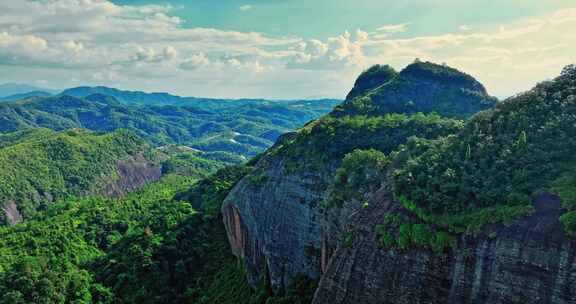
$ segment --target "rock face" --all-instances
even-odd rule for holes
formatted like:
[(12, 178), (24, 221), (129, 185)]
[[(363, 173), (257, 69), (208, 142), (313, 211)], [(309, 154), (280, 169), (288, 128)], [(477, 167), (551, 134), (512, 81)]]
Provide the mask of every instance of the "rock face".
[[(359, 148), (365, 149), (374, 148), (389, 153), (412, 136), (417, 135), (424, 138), (449, 135), (456, 129), (420, 125), (409, 128), (395, 128), (393, 123), (388, 126), (372, 126), (355, 135), (348, 129), (335, 129), (336, 135), (329, 132), (311, 136), (335, 136), (324, 151), (315, 151), (319, 156), (330, 159), (313, 168), (302, 166), (293, 171), (286, 169), (286, 162), (306, 163), (312, 161), (301, 155), (314, 148), (305, 132), (314, 132), (314, 122), (304, 127), (300, 133), (285, 135), (258, 162), (253, 173), (248, 175), (235, 186), (225, 200), (222, 209), (229, 240), (234, 254), (243, 258), (247, 268), (249, 282), (255, 286), (262, 278), (267, 278), (275, 290), (284, 290), (297, 275), (305, 275), (314, 279), (319, 278), (327, 266), (333, 251), (342, 238), (343, 223), (349, 216), (357, 211), (353, 208), (325, 212), (321, 206), (329, 193), (329, 187), (345, 154)], [(388, 67), (377, 67), (369, 70), (359, 78), (351, 95), (366, 94), (372, 98), (371, 106), (386, 112), (403, 112), (404, 101), (411, 101), (410, 110), (416, 112), (431, 112), (438, 109), (442, 115), (445, 109), (438, 106), (441, 101), (456, 108), (458, 103), (466, 107), (473, 104), (467, 111), (473, 112), (493, 104), (493, 99), (487, 95), (482, 85), (469, 76), (450, 68), (429, 64), (410, 66), (399, 74)], [(355, 97), (351, 97), (344, 105), (333, 112), (331, 119), (338, 119), (339, 115), (365, 114), (356, 112)], [(456, 92), (460, 93), (475, 89), (478, 94), (474, 99), (442, 99)], [(285, 145), (293, 148), (290, 155), (274, 152)], [(391, 98), (377, 99), (370, 94), (386, 94)], [(453, 84), (450, 77), (463, 80)], [(399, 111), (387, 111), (386, 107), (395, 108)], [(397, 87), (394, 83), (401, 84), (401, 93)], [(427, 71), (432, 66), (433, 72)]]
[(2, 208), (2, 210), (5, 214), (5, 216), (9, 225), (14, 225), (22, 221), (23, 219), (22, 215), (20, 213), (16, 204), (14, 201), (8, 201)]
[[(149, 161), (140, 153), (118, 160), (116, 166), (116, 172), (117, 176), (110, 182), (106, 183), (105, 187), (95, 190), (100, 194), (107, 197), (118, 197), (138, 189), (151, 182), (159, 180), (162, 175), (161, 165)], [(6, 221), (10, 225), (14, 225), (22, 221), (23, 217), (18, 208), (17, 204), (13, 201), (9, 201), (0, 209), (3, 211)], [(54, 199), (51, 193), (41, 193), (35, 192), (33, 196), (34, 201), (38, 203), (45, 202), (52, 202)], [(88, 191), (83, 192), (78, 195), (86, 196), (92, 194)]]
[(379, 247), (373, 226), (381, 222), (384, 214), (399, 212), (401, 207), (392, 201), (384, 191), (376, 194), (368, 209), (363, 210), (350, 218), (349, 228), (356, 232), (353, 246), (337, 248), (321, 280), (313, 302), (317, 304), (330, 303), (336, 304), (351, 303), (455, 303), (576, 303), (576, 241), (566, 239), (558, 219), (562, 211), (559, 200), (549, 195), (540, 195), (535, 202), (535, 213), (528, 217), (517, 220), (510, 225), (486, 227), (483, 232), (475, 236), (460, 237), (457, 247), (444, 254), (435, 254), (430, 250), (414, 249), (403, 252), (395, 250), (385, 250)]
[(102, 192), (102, 194), (108, 197), (118, 197), (138, 189), (151, 182), (159, 180), (162, 175), (162, 170), (161, 165), (152, 163), (145, 158), (142, 154), (136, 154), (136, 155), (117, 161), (117, 170), (118, 178), (112, 182), (108, 183)]
[(222, 209), (230, 243), (234, 254), (244, 259), (248, 273), (249, 282), (254, 285), (267, 275), (274, 289), (280, 290), (287, 286), (296, 275), (304, 274), (312, 278), (318, 278), (321, 272), (320, 262), (321, 234), (320, 215), (318, 206), (324, 197), (324, 189), (315, 186), (330, 179), (335, 169), (326, 168), (321, 172), (301, 172), (294, 174), (285, 174), (283, 157), (272, 157), (261, 160), (257, 167), (262, 169), (257, 174), (266, 178), (260, 185), (255, 180), (255, 174), (249, 175), (239, 182), (225, 200)]

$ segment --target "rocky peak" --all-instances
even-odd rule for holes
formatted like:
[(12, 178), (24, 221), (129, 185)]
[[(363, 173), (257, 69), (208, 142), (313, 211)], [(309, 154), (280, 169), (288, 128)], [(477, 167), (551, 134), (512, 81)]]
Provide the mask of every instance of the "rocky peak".
[(383, 85), (397, 76), (398, 74), (393, 68), (388, 65), (375, 65), (370, 68), (362, 73), (357, 79), (352, 90), (349, 93), (346, 98), (348, 100), (352, 99), (360, 95), (366, 94), (369, 91)]
[(447, 117), (465, 118), (477, 112), (493, 107), (496, 103), (497, 99), (488, 95), (483, 85), (471, 76), (448, 66), (419, 61), (409, 65), (398, 74), (389, 68), (378, 66), (372, 68), (362, 75), (344, 103), (333, 111), (332, 115), (338, 117), (349, 115), (367, 115), (376, 116), (388, 113), (402, 113), (411, 114), (419, 112), (428, 113), (434, 112)]

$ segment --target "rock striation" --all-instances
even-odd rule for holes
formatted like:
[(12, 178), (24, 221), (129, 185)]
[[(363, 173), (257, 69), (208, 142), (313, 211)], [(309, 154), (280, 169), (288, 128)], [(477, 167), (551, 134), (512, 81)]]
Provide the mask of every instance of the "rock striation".
[(335, 252), (321, 280), (313, 302), (317, 304), (328, 303), (340, 304), (349, 303), (407, 303), (560, 303), (576, 303), (576, 241), (565, 238), (558, 216), (563, 212), (558, 198), (544, 193), (535, 200), (535, 212), (530, 216), (516, 220), (508, 226), (500, 225), (487, 227), (477, 235), (460, 237), (455, 248), (443, 254), (435, 254), (431, 250), (413, 249), (406, 251), (386, 250), (379, 247), (373, 226), (380, 223), (385, 214), (401, 212), (402, 207), (390, 199), (386, 192), (382, 191), (374, 196), (369, 208), (362, 210), (350, 219), (349, 226), (355, 233), (354, 245), (348, 247), (340, 246)]
[[(275, 291), (283, 291), (296, 276), (303, 275), (315, 279), (320, 277), (342, 236), (334, 231), (342, 231), (341, 224), (354, 212), (354, 208), (327, 212), (322, 206), (330, 191), (330, 186), (345, 154), (359, 148), (376, 148), (388, 154), (416, 134), (424, 138), (449, 135), (458, 129), (453, 126), (417, 125), (407, 129), (399, 126), (368, 127), (357, 135), (345, 128), (331, 132), (315, 134), (315, 127), (342, 116), (361, 115), (353, 101), (374, 94), (383, 94), (390, 97), (370, 101), (371, 106), (383, 111), (387, 107), (393, 107), (399, 111), (385, 111), (389, 113), (401, 112), (406, 109), (396, 106), (405, 101), (412, 101), (410, 110), (414, 112), (431, 112), (435, 110), (442, 112), (444, 106), (462, 104), (471, 112), (493, 105), (495, 99), (486, 94), (484, 87), (468, 75), (447, 67), (425, 63), (417, 63), (398, 73), (387, 67), (379, 67), (369, 70), (359, 78), (347, 101), (326, 119), (310, 123), (298, 132), (285, 135), (259, 159), (253, 172), (241, 180), (232, 190), (225, 200), (222, 209), (224, 219), (233, 253), (244, 259), (250, 283), (254, 285), (267, 278)], [(439, 97), (469, 90), (476, 90), (473, 99), (444, 99)], [(317, 150), (313, 141), (314, 137), (331, 136), (326, 150)], [(289, 163), (296, 163), (297, 169), (288, 170)], [(402, 91), (396, 90), (395, 82), (401, 83)], [(322, 162), (313, 157), (328, 158)], [(464, 79), (453, 85), (454, 79)], [(415, 92), (435, 92), (431, 95)], [(442, 107), (438, 106), (440, 102), (446, 103)], [(312, 162), (315, 166), (306, 166)]]

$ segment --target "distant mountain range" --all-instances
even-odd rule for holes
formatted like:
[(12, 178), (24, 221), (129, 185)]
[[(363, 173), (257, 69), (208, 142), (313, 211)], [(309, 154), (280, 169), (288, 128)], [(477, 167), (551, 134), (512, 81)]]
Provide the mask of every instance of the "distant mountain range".
[(29, 93), (32, 92), (39, 92), (51, 94), (56, 94), (60, 92), (57, 90), (53, 90), (34, 86), (25, 84), (11, 83), (6, 83), (4, 84), (0, 84), (0, 100), (4, 100), (4, 98), (9, 96)]
[(84, 128), (95, 131), (108, 132), (118, 129), (130, 129), (153, 145), (159, 147), (167, 145), (183, 145), (207, 153), (228, 153), (234, 155), (222, 155), (227, 159), (242, 157), (248, 159), (272, 145), (281, 134), (295, 129), (307, 122), (329, 112), (340, 101), (332, 99), (310, 100), (289, 100), (281, 101), (254, 99), (244, 99), (236, 100), (182, 97), (164, 93), (149, 93), (133, 91), (126, 91), (105, 87), (80, 87), (65, 90), (60, 94), (52, 96), (49, 92), (35, 91), (13, 95), (3, 98), (0, 104), (0, 133), (4, 133), (42, 127), (59, 131), (74, 128)]

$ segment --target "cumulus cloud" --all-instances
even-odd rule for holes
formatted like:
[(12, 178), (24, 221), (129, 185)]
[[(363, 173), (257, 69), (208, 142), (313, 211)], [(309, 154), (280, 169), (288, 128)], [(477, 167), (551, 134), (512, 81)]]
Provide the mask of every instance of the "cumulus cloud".
[(180, 68), (186, 70), (195, 70), (200, 68), (205, 67), (210, 65), (210, 61), (206, 56), (206, 55), (202, 53), (198, 53), (193, 55), (184, 61), (180, 64)]
[(576, 54), (571, 50), (576, 43), (576, 32), (567, 29), (576, 28), (576, 9), (563, 9), (552, 14), (501, 26), (493, 31), (475, 31), (469, 28), (458, 33), (400, 39), (389, 39), (367, 43), (363, 51), (370, 55), (369, 63), (385, 62), (398, 66), (404, 65), (413, 58), (443, 62), (474, 74), (487, 84), (489, 89), (500, 96), (506, 96), (527, 88), (536, 82), (555, 75), (561, 70), (562, 66), (576, 61)]
[(362, 66), (366, 60), (362, 49), (364, 44), (369, 38), (369, 33), (358, 30), (354, 36), (347, 31), (338, 36), (330, 38), (325, 42), (314, 40), (303, 41), (299, 43), (295, 49), (297, 52), (288, 63), (288, 68), (297, 69), (310, 69), (314, 70), (339, 69), (345, 67)]
[[(168, 5), (119, 5), (107, 0), (9, 0), (0, 2), (0, 59), (4, 72), (1, 80), (14, 81), (35, 75), (40, 79), (45, 79), (67, 87), (67, 79), (74, 79), (76, 83), (132, 86), (136, 89), (172, 90), (176, 93), (213, 96), (239, 97), (240, 92), (253, 92), (259, 96), (288, 98), (312, 95), (344, 96), (359, 71), (377, 63), (385, 63), (400, 68), (417, 58), (448, 63), (479, 77), (497, 95), (508, 95), (528, 87), (534, 82), (557, 74), (563, 65), (576, 61), (574, 49), (576, 38), (576, 9), (565, 9), (549, 14), (502, 25), (491, 30), (482, 30), (479, 26), (463, 25), (451, 32), (432, 36), (415, 36), (410, 33), (411, 23), (387, 24), (371, 29), (344, 31), (339, 36), (310, 39), (295, 37), (274, 37), (260, 33), (223, 30), (211, 28), (188, 28), (181, 18), (174, 16), (172, 7)], [(254, 8), (247, 4), (238, 8), (245, 11)]]
[(183, 19), (169, 15), (172, 7), (161, 5), (121, 6), (105, 0), (63, 0), (29, 1), (11, 1), (10, 5), (0, 4), (0, 9), (7, 9), (10, 13), (0, 15), (0, 22), (7, 31), (0, 33), (0, 54), (4, 63), (13, 64), (36, 64), (51, 65), (60, 64), (64, 67), (85, 68), (104, 65), (125, 64), (138, 62), (155, 63), (186, 59), (199, 52), (225, 52), (235, 54), (252, 54), (267, 46), (274, 46), (292, 43), (294, 39), (273, 38), (257, 33), (247, 33), (206, 28), (182, 28)]

